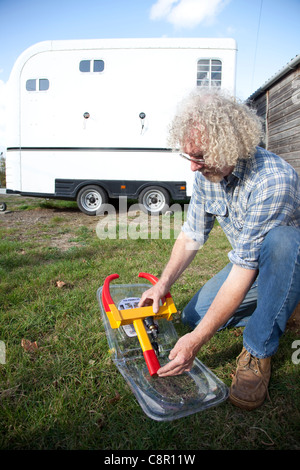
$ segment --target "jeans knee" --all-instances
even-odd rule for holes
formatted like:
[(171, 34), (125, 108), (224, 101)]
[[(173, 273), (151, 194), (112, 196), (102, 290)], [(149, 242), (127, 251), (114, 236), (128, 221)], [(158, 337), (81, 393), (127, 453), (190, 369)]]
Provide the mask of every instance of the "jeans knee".
[(181, 314), (181, 320), (183, 324), (192, 328), (195, 326), (194, 323), (193, 315), (192, 315), (185, 309), (184, 309)]
[(181, 316), (181, 320), (183, 324), (193, 329), (196, 327), (201, 320), (201, 315), (193, 308), (189, 305), (182, 311)]
[(187, 315), (185, 310), (183, 310), (181, 314), (181, 320), (183, 324), (187, 325), (188, 323), (188, 315)]

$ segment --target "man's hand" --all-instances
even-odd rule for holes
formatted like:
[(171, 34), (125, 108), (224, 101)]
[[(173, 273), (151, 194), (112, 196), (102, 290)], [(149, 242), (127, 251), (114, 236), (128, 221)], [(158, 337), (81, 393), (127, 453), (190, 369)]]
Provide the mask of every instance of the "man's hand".
[(167, 288), (162, 286), (160, 282), (159, 282), (143, 293), (140, 299), (139, 305), (138, 306), (140, 307), (152, 305), (153, 307), (153, 312), (157, 314), (159, 310), (160, 300), (165, 301), (165, 296), (168, 292)]
[(168, 376), (179, 375), (186, 371), (191, 370), (196, 355), (200, 348), (200, 343), (196, 339), (192, 332), (185, 335), (178, 340), (174, 347), (171, 351), (169, 355), (170, 362), (158, 370), (157, 373), (159, 377), (164, 377)]

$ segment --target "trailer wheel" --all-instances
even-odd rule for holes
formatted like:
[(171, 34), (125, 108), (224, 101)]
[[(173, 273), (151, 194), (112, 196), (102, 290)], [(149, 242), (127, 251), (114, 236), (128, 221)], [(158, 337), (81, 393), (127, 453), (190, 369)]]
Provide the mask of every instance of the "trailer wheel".
[(77, 196), (77, 204), (80, 210), (84, 213), (88, 215), (92, 216), (96, 215), (99, 210), (107, 203), (108, 199), (106, 192), (100, 187), (95, 185), (89, 185), (82, 188), (79, 192)]
[(1, 202), (0, 205), (0, 211), (2, 212), (6, 211), (6, 209), (7, 207), (5, 202)]
[(162, 214), (167, 210), (169, 206), (170, 198), (168, 191), (161, 187), (157, 186), (149, 186), (142, 191), (139, 196), (139, 203), (143, 211), (149, 214), (153, 215), (157, 215)]

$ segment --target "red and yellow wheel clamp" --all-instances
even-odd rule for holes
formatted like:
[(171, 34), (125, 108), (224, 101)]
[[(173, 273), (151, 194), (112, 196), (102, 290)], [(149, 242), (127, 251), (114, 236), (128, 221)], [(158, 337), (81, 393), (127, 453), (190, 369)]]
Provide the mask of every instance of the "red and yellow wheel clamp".
[[(112, 280), (119, 278), (119, 274), (112, 274), (105, 279), (102, 291), (102, 303), (110, 323), (112, 329), (118, 328), (122, 325), (133, 324), (139, 340), (148, 369), (151, 376), (155, 375), (160, 366), (160, 365), (155, 352), (152, 346), (145, 328), (143, 320), (148, 317), (153, 317), (156, 319), (164, 318), (168, 320), (172, 320), (172, 314), (176, 313), (177, 311), (170, 293), (166, 294), (165, 301), (162, 306), (159, 307), (158, 313), (154, 313), (152, 306), (148, 306), (128, 309), (124, 310), (118, 310), (111, 297), (109, 289), (109, 285)], [(147, 273), (139, 273), (139, 277), (149, 280), (153, 285), (159, 280), (154, 276)]]

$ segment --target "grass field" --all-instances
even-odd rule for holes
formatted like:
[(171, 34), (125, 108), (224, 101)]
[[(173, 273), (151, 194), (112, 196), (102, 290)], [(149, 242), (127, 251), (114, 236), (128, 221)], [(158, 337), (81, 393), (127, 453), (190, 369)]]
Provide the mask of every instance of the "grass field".
[[(273, 372), (269, 388), (270, 398), (263, 406), (252, 412), (239, 410), (227, 401), (211, 409), (171, 422), (155, 422), (144, 414), (129, 388), (111, 360), (95, 293), (108, 275), (117, 271), (123, 284), (135, 283), (139, 272), (144, 271), (160, 276), (175, 239), (112, 239), (100, 240), (96, 233), (99, 219), (82, 215), (73, 203), (55, 202), (6, 195), (7, 213), (0, 213), (0, 292), (1, 312), (0, 339), (5, 355), (0, 364), (0, 449), (137, 450), (300, 450), (300, 364), (292, 360), (293, 343), (300, 338), (300, 330), (292, 323), (283, 335), (278, 352), (273, 359)], [(217, 224), (209, 241), (173, 288), (172, 295), (178, 310), (174, 323), (179, 335), (185, 332), (180, 322), (180, 312), (199, 287), (227, 263), (228, 242)], [(199, 359), (229, 386), (237, 357), (242, 347), (242, 328), (219, 332), (198, 354)]]

